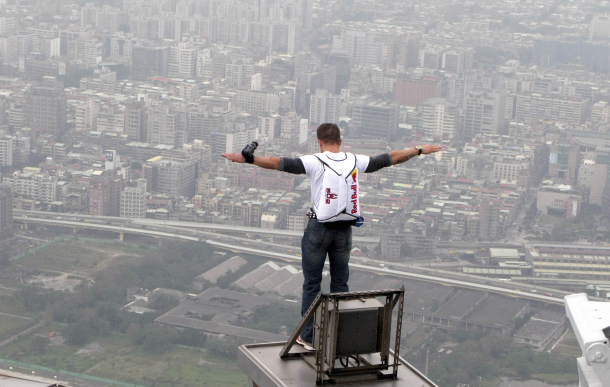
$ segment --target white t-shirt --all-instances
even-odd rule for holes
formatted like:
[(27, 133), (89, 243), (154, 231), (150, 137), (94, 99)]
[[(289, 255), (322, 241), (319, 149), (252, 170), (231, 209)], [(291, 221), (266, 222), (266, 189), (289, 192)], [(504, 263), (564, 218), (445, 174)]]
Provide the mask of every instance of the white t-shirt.
[[(320, 160), (314, 155), (307, 155), (299, 157), (303, 163), (307, 175), (310, 179), (311, 189), (311, 196), (314, 201), (314, 207), (318, 207), (319, 203), (315, 202), (321, 198), (322, 182), (324, 171), (324, 166)], [(356, 155), (356, 167), (360, 173), (364, 173), (369, 165), (370, 157), (365, 155)], [(345, 152), (333, 153), (326, 151), (324, 155), (335, 161), (340, 161), (346, 159)]]

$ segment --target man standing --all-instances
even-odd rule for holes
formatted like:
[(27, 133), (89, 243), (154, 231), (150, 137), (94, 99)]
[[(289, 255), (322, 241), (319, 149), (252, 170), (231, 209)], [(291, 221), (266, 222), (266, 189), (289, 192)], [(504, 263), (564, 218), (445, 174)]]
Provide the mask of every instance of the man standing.
[[(295, 174), (307, 174), (311, 181), (311, 191), (313, 207), (308, 214), (309, 220), (301, 243), (304, 280), (301, 314), (304, 315), (321, 289), (322, 274), (326, 256), (329, 256), (331, 280), (330, 292), (348, 292), (349, 260), (352, 247), (352, 226), (362, 221), (360, 214), (358, 173), (371, 173), (390, 166), (403, 163), (421, 154), (428, 154), (440, 151), (442, 147), (438, 145), (424, 145), (409, 149), (393, 151), (373, 157), (340, 152), (342, 142), (337, 124), (325, 123), (318, 127), (317, 136), (321, 152), (314, 155), (308, 155), (297, 158), (273, 157), (255, 157), (251, 154), (226, 153), (222, 156), (233, 162), (247, 162), (266, 169), (277, 170)], [(296, 342), (308, 349), (312, 350), (313, 321), (311, 319)]]

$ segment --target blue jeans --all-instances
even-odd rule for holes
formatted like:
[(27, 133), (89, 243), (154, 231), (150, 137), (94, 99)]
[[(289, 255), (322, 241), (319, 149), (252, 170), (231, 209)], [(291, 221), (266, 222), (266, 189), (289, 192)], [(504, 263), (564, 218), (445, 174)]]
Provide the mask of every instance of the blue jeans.
[[(301, 245), (302, 251), (302, 267), (304, 278), (301, 315), (304, 315), (321, 289), (322, 275), (327, 253), (329, 257), (331, 280), (330, 289), (331, 293), (340, 292), (348, 292), (349, 269), (348, 265), (352, 246), (352, 232), (351, 225), (342, 225), (335, 223), (320, 223), (314, 219), (310, 219), (303, 236)], [(311, 344), (313, 337), (313, 319), (311, 319), (301, 333), (301, 338)]]

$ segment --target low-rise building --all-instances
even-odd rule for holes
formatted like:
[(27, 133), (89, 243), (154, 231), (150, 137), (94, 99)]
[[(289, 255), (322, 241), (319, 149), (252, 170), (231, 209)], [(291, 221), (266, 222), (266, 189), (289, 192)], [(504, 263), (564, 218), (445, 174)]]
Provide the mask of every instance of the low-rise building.
[(537, 210), (549, 215), (562, 217), (568, 219), (576, 218), (580, 213), (581, 208), (582, 194), (568, 185), (547, 186), (543, 186), (538, 189), (537, 200)]
[(562, 335), (565, 329), (565, 324), (566, 318), (565, 313), (553, 310), (541, 310), (532, 317), (513, 335), (515, 342), (521, 344), (533, 347), (537, 351), (543, 351), (551, 343)]
[(610, 280), (610, 247), (582, 245), (566, 245), (556, 244), (536, 243), (526, 245), (525, 250), (527, 262), (532, 265), (534, 277), (547, 278), (583, 279), (596, 280)]

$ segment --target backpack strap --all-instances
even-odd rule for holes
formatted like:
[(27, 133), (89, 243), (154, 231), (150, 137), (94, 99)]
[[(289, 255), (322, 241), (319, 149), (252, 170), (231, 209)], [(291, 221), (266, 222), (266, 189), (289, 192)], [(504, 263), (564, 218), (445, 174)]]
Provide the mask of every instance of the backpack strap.
[(357, 167), (357, 157), (356, 155), (352, 155), (354, 156), (354, 165), (352, 169), (350, 171), (345, 178), (346, 181), (352, 174)]
[(323, 165), (331, 170), (336, 174), (339, 176), (341, 176), (341, 174), (336, 171), (327, 163), (321, 159), (321, 158), (314, 154), (314, 155)]

